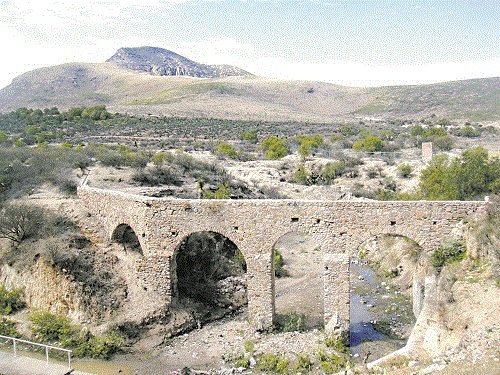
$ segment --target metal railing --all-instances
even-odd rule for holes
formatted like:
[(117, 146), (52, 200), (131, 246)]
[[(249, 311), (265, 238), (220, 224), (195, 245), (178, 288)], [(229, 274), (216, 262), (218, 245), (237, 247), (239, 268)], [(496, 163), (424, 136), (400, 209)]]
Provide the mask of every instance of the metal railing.
[(3, 339), (7, 340), (12, 341), (13, 345), (14, 356), (17, 357), (17, 343), (22, 343), (41, 347), (45, 348), (46, 363), (49, 364), (49, 350), (54, 350), (68, 353), (67, 354), (68, 362), (68, 368), (71, 369), (71, 356), (72, 350), (57, 347), (49, 345), (32, 342), (25, 340), (17, 338), (6, 336), (0, 335), (0, 339)]

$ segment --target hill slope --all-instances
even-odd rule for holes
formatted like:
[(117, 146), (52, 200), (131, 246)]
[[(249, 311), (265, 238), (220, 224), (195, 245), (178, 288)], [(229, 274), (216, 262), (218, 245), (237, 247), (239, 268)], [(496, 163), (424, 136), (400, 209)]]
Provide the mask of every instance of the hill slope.
[(166, 76), (147, 74), (124, 68), (112, 63), (87, 64), (73, 63), (43, 68), (28, 72), (14, 79), (12, 84), (0, 90), (0, 112), (11, 110), (24, 106), (41, 108), (55, 106), (62, 108), (88, 105), (105, 104), (110, 110), (138, 114), (148, 114), (190, 117), (209, 117), (235, 119), (288, 120), (307, 121), (330, 121), (340, 118), (352, 118), (358, 116), (420, 118), (433, 114), (442, 117), (471, 120), (500, 120), (500, 78), (479, 79), (417, 86), (399, 86), (375, 88), (351, 88), (321, 82), (283, 81), (251, 76), (212, 78), (198, 78), (186, 76)]

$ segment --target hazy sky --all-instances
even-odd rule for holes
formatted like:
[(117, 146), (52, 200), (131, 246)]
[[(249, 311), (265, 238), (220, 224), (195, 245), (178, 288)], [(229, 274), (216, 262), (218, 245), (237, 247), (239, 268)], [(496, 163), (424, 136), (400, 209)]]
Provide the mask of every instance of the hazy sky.
[(6, 85), (18, 74), (38, 67), (69, 62), (102, 62), (112, 55), (117, 48), (148, 45), (167, 48), (194, 60), (205, 63), (226, 63), (238, 66), (258, 75), (280, 78), (321, 80), (350, 85), (372, 85), (429, 82), (500, 75), (500, 0), (255, 0), (115, 0), (54, 1), (0, 0), (0, 36), (2, 51), (0, 62), (0, 88)]

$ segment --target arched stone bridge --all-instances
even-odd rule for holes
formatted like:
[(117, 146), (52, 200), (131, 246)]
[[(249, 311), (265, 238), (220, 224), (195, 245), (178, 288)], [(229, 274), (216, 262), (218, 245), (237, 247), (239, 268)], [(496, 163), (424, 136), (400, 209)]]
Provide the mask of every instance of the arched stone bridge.
[(468, 216), (486, 208), (486, 202), (429, 201), (405, 202), (281, 200), (193, 200), (154, 198), (83, 186), (78, 189), (78, 195), (110, 240), (123, 224), (131, 227), (136, 234), (142, 247), (143, 255), (136, 260), (136, 270), (138, 278), (145, 288), (155, 292), (167, 308), (172, 300), (172, 291), (176, 276), (175, 267), (176, 250), (185, 238), (194, 232), (209, 231), (220, 233), (236, 244), (246, 259), (248, 279), (248, 308), (250, 321), (258, 330), (272, 326), (274, 317), (274, 275), (272, 258), (274, 245), (281, 236), (290, 232), (300, 232), (308, 235), (318, 243), (324, 256), (324, 313), (325, 325), (330, 329), (347, 331), (349, 326), (349, 258), (363, 242), (378, 235), (389, 234), (405, 236), (417, 242), (427, 254), (437, 248), (441, 242), (453, 237), (455, 228)]

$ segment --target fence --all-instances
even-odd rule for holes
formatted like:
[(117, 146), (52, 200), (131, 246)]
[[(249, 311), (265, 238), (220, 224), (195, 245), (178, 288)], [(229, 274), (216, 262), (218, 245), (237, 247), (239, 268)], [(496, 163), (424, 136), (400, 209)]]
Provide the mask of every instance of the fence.
[(14, 356), (17, 356), (17, 343), (22, 343), (35, 346), (41, 347), (45, 349), (46, 363), (49, 364), (49, 350), (54, 350), (68, 353), (67, 354), (68, 362), (68, 368), (71, 369), (71, 355), (72, 351), (70, 350), (57, 347), (43, 344), (36, 343), (12, 337), (0, 335), (0, 339), (4, 339), (10, 341), (12, 341), (13, 345)]

